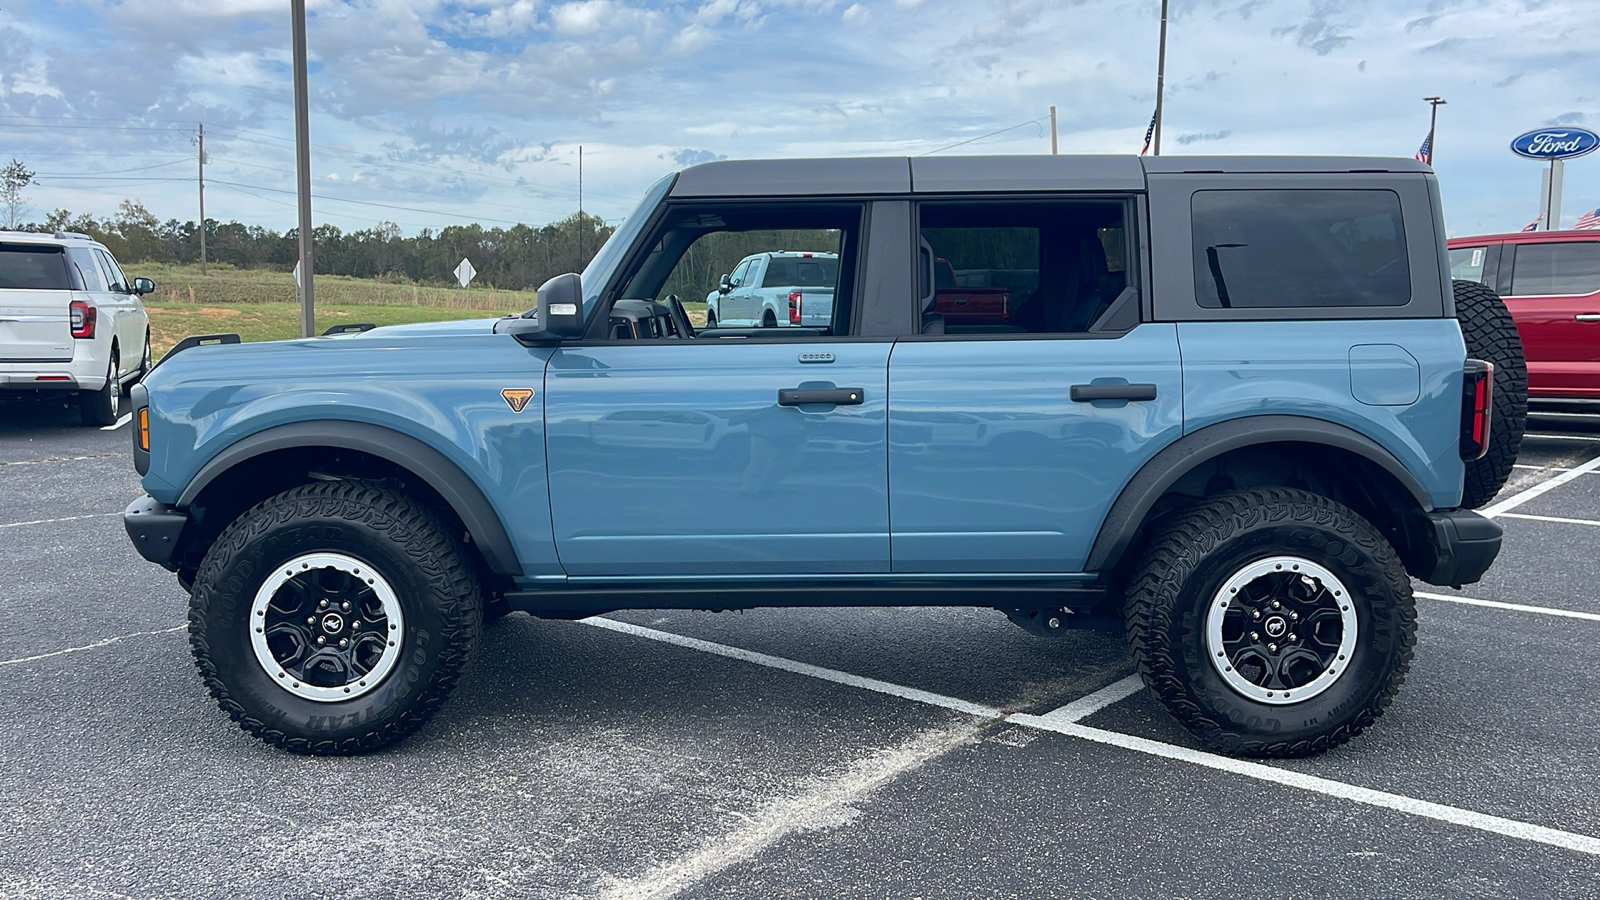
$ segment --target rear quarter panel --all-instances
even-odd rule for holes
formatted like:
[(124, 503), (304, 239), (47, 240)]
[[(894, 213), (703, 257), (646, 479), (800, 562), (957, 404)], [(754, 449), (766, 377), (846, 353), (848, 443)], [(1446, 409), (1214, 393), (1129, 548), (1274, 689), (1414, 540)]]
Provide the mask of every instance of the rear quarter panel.
[[(1186, 434), (1228, 419), (1261, 414), (1301, 415), (1337, 423), (1364, 434), (1392, 453), (1422, 483), (1434, 508), (1458, 507), (1465, 469), (1458, 453), (1464, 343), (1455, 318), (1374, 320), (1247, 322), (1185, 322), (1177, 326), (1184, 365), (1184, 430)], [(1397, 347), (1416, 360), (1417, 396), (1415, 402), (1378, 405), (1358, 401), (1356, 380), (1364, 377), (1380, 389), (1412, 376), (1385, 370), (1353, 375), (1352, 348)], [(1394, 401), (1381, 390), (1377, 399)]]

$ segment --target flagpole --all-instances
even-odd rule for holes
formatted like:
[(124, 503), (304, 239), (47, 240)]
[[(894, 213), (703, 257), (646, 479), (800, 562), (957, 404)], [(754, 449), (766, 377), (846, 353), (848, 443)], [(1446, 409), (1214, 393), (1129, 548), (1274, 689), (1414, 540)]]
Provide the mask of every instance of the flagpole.
[(1167, 38), (1168, 0), (1162, 0), (1158, 57), (1158, 79), (1153, 142), (1153, 155), (1159, 156), (1161, 151), (1162, 116), (1163, 102), (1165, 57)]

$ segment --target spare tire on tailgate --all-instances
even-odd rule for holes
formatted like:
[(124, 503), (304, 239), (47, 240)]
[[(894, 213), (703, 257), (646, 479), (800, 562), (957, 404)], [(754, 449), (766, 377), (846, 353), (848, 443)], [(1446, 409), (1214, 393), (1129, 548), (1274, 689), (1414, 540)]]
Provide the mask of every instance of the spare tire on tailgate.
[(1456, 313), (1465, 342), (1468, 357), (1492, 363), (1494, 367), (1493, 406), (1489, 448), (1481, 459), (1467, 461), (1462, 502), (1464, 508), (1479, 508), (1489, 503), (1505, 484), (1518, 454), (1525, 427), (1528, 392), (1527, 372), (1523, 346), (1510, 313), (1501, 298), (1485, 285), (1473, 281), (1455, 280), (1453, 286)]

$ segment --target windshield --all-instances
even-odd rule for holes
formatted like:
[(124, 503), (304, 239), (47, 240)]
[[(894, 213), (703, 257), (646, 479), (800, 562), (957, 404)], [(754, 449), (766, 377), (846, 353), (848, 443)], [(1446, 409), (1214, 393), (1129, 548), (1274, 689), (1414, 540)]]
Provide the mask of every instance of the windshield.
[(638, 205), (622, 222), (580, 275), (584, 294), (583, 303), (585, 317), (597, 306), (601, 293), (611, 279), (623, 255), (646, 225), (651, 213), (660, 203), (677, 177), (676, 172), (661, 179), (652, 186)]

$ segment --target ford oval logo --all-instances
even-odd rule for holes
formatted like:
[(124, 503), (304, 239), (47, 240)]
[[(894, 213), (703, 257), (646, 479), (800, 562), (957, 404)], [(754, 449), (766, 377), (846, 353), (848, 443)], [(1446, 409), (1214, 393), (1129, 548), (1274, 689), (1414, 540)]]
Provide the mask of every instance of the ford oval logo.
[(1510, 146), (1513, 152), (1523, 157), (1541, 160), (1566, 159), (1584, 155), (1600, 148), (1600, 135), (1587, 129), (1574, 127), (1554, 127), (1530, 131), (1514, 139)]

